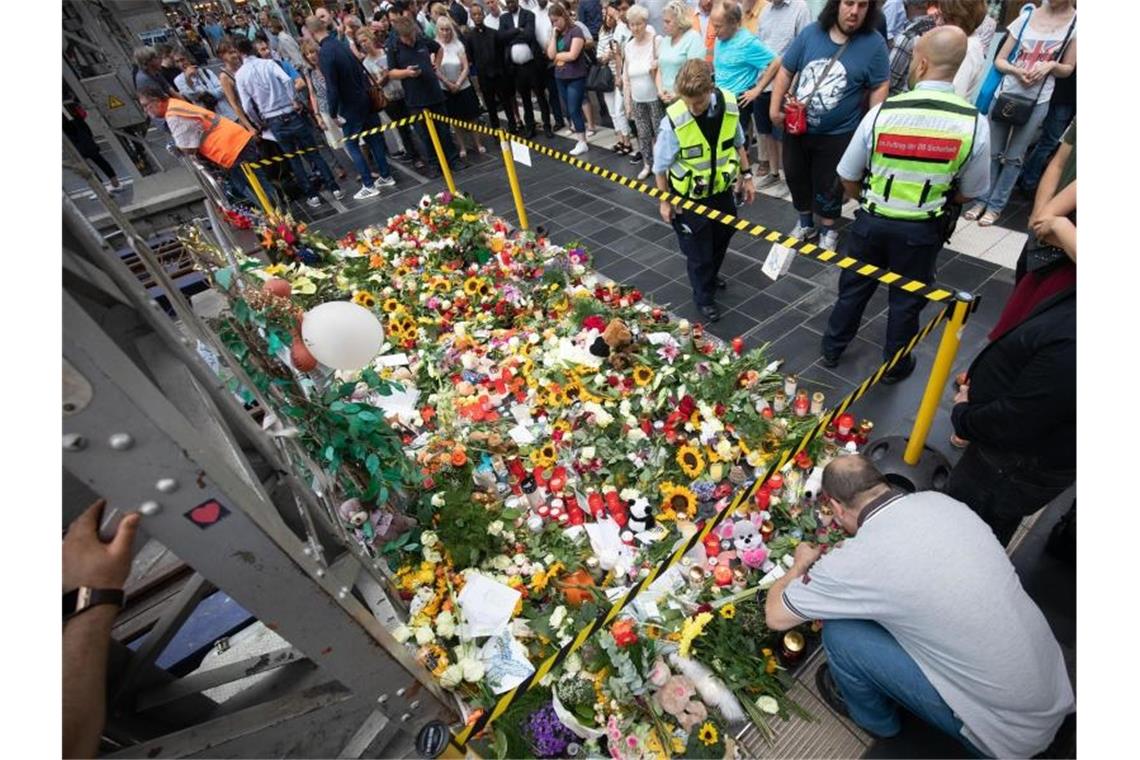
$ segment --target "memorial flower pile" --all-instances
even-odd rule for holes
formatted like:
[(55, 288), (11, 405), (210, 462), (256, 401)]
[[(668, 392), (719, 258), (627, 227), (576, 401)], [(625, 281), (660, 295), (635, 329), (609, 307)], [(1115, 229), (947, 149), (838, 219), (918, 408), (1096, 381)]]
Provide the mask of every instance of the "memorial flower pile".
[[(384, 328), (384, 346), (371, 366), (360, 372), (327, 372), (286, 365), (296, 382), (311, 385), (353, 419), (345, 430), (324, 423), (305, 440), (352, 504), (340, 514), (364, 550), (388, 562), (408, 619), (394, 633), (423, 666), (474, 710), (486, 710), (560, 648), (755, 480), (815, 425), (825, 398), (804, 388), (761, 348), (745, 351), (741, 340), (725, 345), (631, 289), (608, 281), (590, 269), (588, 252), (515, 231), (469, 199), (443, 193), (378, 225), (354, 232), (306, 257), (304, 231), (283, 221), (262, 231), (277, 263), (242, 262), (240, 276), (257, 290), (289, 282), (288, 302), (301, 310), (332, 300), (351, 301), (373, 313)], [(789, 567), (795, 544), (804, 538), (830, 545), (843, 537), (818, 499), (821, 471), (829, 460), (864, 443), (871, 424), (846, 416), (766, 482), (714, 532), (637, 595), (623, 612), (545, 676), (480, 736), (484, 756), (722, 757), (731, 755), (734, 729), (749, 719), (769, 733), (768, 721), (794, 713), (779, 636), (763, 627), (763, 592)], [(383, 426), (400, 444), (376, 454), (377, 426)], [(266, 303), (241, 306), (269, 320)], [(354, 447), (362, 430), (374, 437)]]

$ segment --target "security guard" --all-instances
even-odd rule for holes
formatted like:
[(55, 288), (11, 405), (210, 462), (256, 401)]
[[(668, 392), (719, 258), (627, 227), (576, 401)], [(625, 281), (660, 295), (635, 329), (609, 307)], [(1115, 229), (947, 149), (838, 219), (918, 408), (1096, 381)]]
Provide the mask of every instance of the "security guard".
[[(737, 208), (734, 190), (749, 204), (754, 200), (755, 192), (736, 101), (732, 95), (713, 86), (711, 66), (703, 60), (688, 60), (681, 68), (675, 80), (675, 90), (679, 97), (667, 110), (655, 144), (653, 169), (658, 189), (679, 195), (724, 213), (736, 215)], [(734, 231), (733, 227), (675, 207), (666, 200), (660, 200), (660, 216), (674, 227), (682, 251), (687, 258), (687, 268), (695, 304), (702, 315), (714, 323), (722, 314), (714, 299), (716, 288), (727, 288), (727, 282), (718, 274)]]
[[(915, 44), (910, 71), (911, 91), (891, 97), (866, 114), (836, 169), (849, 197), (858, 197), (861, 202), (848, 236), (847, 256), (923, 282), (933, 281), (937, 256), (952, 229), (960, 204), (986, 193), (990, 182), (989, 122), (979, 117), (976, 108), (954, 93), (953, 79), (966, 53), (967, 37), (960, 28), (943, 25), (921, 36)], [(879, 282), (846, 269), (840, 275), (837, 299), (822, 340), (822, 365), (832, 369), (856, 334), (865, 308)], [(886, 335), (883, 344), (883, 360), (890, 359), (917, 331), (925, 299), (891, 287)], [(909, 355), (881, 380), (890, 385), (908, 377), (914, 370), (915, 358)]]

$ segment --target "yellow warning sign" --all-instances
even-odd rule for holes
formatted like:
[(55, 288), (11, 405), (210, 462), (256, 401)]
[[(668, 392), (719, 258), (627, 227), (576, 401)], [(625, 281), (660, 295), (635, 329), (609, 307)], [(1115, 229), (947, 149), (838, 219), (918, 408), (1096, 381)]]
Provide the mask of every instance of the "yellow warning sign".
[(125, 103), (114, 95), (108, 95), (108, 105), (109, 109), (114, 109), (124, 107)]

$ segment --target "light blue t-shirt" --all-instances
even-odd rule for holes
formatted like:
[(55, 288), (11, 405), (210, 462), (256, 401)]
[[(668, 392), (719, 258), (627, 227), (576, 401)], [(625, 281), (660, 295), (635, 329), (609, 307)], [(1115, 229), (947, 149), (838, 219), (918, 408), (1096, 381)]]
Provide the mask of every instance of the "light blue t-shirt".
[(737, 96), (755, 85), (760, 75), (776, 56), (754, 34), (742, 28), (728, 41), (717, 39), (715, 43), (713, 65), (717, 85)]
[(794, 96), (803, 103), (811, 95), (807, 113), (809, 134), (833, 135), (854, 132), (862, 117), (865, 93), (887, 82), (889, 77), (889, 59), (886, 44), (881, 35), (873, 31), (851, 37), (846, 49), (833, 65), (821, 85), (816, 90), (816, 81), (827, 68), (830, 59), (840, 47), (817, 22), (808, 26), (796, 38), (783, 56), (782, 65), (793, 77), (799, 71)]
[(704, 43), (699, 34), (690, 28), (681, 37), (678, 43), (674, 44), (669, 36), (660, 37), (658, 53), (658, 64), (662, 88), (667, 91), (672, 92), (674, 83), (679, 70), (687, 60), (696, 59), (703, 59), (705, 55)]

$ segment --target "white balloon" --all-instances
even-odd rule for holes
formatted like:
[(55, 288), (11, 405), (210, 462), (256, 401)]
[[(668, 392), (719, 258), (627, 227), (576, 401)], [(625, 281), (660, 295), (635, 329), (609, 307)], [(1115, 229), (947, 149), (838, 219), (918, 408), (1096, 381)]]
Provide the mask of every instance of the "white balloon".
[(303, 342), (315, 358), (324, 365), (341, 370), (358, 370), (369, 364), (379, 352), (384, 340), (383, 328), (376, 316), (363, 306), (347, 301), (335, 301), (318, 305), (304, 315), (301, 328)]

